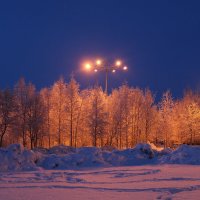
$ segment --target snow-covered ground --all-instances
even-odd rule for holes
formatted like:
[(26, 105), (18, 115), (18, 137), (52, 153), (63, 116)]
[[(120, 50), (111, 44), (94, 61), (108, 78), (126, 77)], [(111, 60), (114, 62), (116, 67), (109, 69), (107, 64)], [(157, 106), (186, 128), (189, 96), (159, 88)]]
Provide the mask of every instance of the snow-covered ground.
[(184, 165), (146, 165), (144, 166), (118, 167), (111, 167), (94, 169), (80, 170), (44, 170), (28, 172), (4, 172), (0, 174), (0, 199), (3, 200), (67, 200), (65, 199), (74, 200), (91, 199), (106, 200), (115, 199), (119, 200), (134, 199), (142, 200), (149, 199), (180, 199), (178, 200), (187, 199), (194, 199), (198, 200), (200, 196), (200, 166)]
[(135, 148), (123, 150), (117, 150), (110, 147), (99, 148), (91, 147), (74, 148), (65, 146), (60, 146), (49, 149), (38, 148), (31, 151), (18, 144), (13, 144), (6, 148), (0, 148), (0, 200), (58, 200), (67, 199), (71, 200), (76, 199), (100, 199), (104, 200), (109, 199), (166, 199), (199, 199), (200, 195), (200, 147), (183, 145), (175, 150), (167, 149), (161, 150), (150, 144), (138, 144)]

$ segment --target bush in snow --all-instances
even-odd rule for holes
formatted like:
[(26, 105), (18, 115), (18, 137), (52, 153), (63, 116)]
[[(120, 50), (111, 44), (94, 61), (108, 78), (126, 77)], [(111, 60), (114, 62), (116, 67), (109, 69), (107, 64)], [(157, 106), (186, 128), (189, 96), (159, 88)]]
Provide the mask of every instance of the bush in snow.
[(154, 154), (155, 150), (153, 150), (150, 144), (144, 144), (140, 143), (142, 144), (137, 144), (135, 148), (135, 149), (140, 151), (145, 154), (149, 156), (147, 157), (151, 159), (155, 156)]

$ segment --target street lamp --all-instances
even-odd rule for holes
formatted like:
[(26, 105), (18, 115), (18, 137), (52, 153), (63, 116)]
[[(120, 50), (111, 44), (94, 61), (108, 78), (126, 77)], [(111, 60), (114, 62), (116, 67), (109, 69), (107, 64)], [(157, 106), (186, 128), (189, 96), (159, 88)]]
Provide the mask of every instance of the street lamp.
[(91, 70), (92, 67), (91, 64), (87, 63), (85, 65), (86, 70)]
[(102, 60), (98, 59), (92, 64), (86, 63), (85, 65), (85, 69), (88, 71), (92, 71), (96, 73), (99, 72), (104, 72), (105, 74), (105, 92), (107, 95), (108, 87), (108, 74), (110, 73), (114, 73), (118, 70), (128, 71), (128, 67), (127, 66), (123, 66), (123, 64), (121, 60), (116, 60), (113, 65), (107, 64), (105, 64)]

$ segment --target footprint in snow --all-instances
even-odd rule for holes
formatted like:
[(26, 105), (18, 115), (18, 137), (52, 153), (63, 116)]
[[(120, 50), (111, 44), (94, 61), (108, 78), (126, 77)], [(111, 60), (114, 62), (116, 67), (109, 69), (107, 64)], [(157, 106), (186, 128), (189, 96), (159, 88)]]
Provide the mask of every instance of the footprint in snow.
[(82, 179), (70, 177), (67, 177), (67, 182), (72, 183), (81, 183), (86, 182)]

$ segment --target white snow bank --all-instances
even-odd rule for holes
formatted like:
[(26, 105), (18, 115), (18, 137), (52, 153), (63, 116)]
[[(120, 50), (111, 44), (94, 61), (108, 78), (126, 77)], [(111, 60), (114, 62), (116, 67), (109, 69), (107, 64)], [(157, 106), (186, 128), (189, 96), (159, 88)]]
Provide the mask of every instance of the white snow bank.
[(175, 150), (170, 152), (164, 156), (159, 159), (160, 163), (178, 164), (187, 164), (200, 165), (200, 146), (192, 146), (186, 145), (182, 145)]
[(42, 157), (42, 154), (28, 150), (24, 149), (24, 148), (22, 145), (18, 144), (13, 144), (7, 147), (9, 148), (6, 149), (0, 149), (0, 171), (21, 171), (26, 170), (24, 171), (31, 170), (37, 170), (38, 168), (36, 164), (38, 160)]
[(167, 163), (176, 164), (193, 164), (200, 165), (200, 146), (192, 146), (182, 145), (177, 149), (173, 151), (171, 149), (167, 149), (159, 151), (154, 148), (153, 149), (151, 144), (138, 144), (135, 148), (123, 150), (119, 150), (108, 148), (85, 147), (79, 148), (74, 148), (62, 145), (54, 147), (50, 149), (39, 148), (32, 150), (34, 151), (25, 149), (22, 145), (18, 144), (13, 144), (5, 148), (0, 148), (0, 171), (18, 171), (37, 170), (41, 168), (46, 169), (75, 169), (96, 167), (119, 166), (129, 166), (149, 164), (163, 164)]

